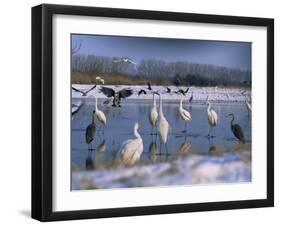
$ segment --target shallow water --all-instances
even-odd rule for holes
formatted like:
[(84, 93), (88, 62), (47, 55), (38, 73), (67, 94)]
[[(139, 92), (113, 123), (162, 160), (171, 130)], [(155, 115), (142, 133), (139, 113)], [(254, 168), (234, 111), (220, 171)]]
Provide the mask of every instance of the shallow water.
[[(159, 137), (152, 135), (152, 129), (148, 117), (151, 106), (151, 100), (128, 100), (122, 101), (122, 108), (114, 108), (101, 103), (105, 100), (99, 99), (99, 109), (103, 111), (107, 118), (107, 123), (104, 129), (104, 133), (99, 128), (91, 145), (86, 144), (85, 139), (85, 129), (91, 123), (92, 113), (94, 106), (94, 101), (91, 99), (83, 99), (75, 98), (72, 102), (79, 101), (85, 102), (78, 112), (73, 116), (72, 125), (72, 165), (73, 171), (107, 169), (121, 166), (117, 155), (123, 141), (133, 138), (133, 127), (135, 122), (139, 123), (140, 127), (139, 131), (143, 139), (144, 149), (140, 159), (135, 165), (139, 165), (171, 161), (179, 158), (187, 154), (215, 156), (236, 151), (245, 150), (250, 151), (251, 147), (251, 119), (244, 104), (213, 103), (212, 108), (218, 113), (218, 125), (212, 130), (213, 139), (208, 139), (207, 135), (209, 130), (209, 126), (207, 118), (207, 106), (202, 104), (196, 104), (190, 105), (184, 102), (184, 108), (190, 112), (192, 119), (187, 125), (187, 133), (182, 133), (186, 126), (179, 115), (179, 101), (169, 100), (163, 100), (163, 112), (171, 127), (168, 139), (167, 146), (160, 145)], [(246, 140), (246, 145), (241, 145), (235, 138), (230, 129), (230, 121), (225, 116), (234, 112), (236, 122), (242, 127)], [(96, 120), (97, 127), (101, 127), (97, 120)], [(88, 151), (89, 147), (93, 148), (93, 151)], [(123, 164), (121, 167), (128, 167)], [(244, 161), (251, 161), (249, 159)]]

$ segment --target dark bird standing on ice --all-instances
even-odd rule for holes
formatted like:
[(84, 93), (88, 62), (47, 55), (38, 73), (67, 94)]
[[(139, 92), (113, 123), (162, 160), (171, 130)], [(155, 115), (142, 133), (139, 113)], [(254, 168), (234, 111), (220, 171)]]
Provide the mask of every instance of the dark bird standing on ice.
[(125, 88), (117, 92), (111, 88), (105, 87), (101, 87), (100, 91), (106, 96), (109, 97), (107, 98), (113, 97), (113, 107), (121, 107), (120, 102), (121, 104), (121, 99), (124, 98), (124, 99), (132, 95), (133, 93), (134, 92), (130, 89), (127, 89)]

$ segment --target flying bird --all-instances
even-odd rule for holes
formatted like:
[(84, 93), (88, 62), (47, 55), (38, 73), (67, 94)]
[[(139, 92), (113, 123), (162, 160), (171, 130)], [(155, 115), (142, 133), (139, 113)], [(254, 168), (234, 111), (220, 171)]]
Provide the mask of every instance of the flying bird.
[(96, 85), (95, 85), (89, 89), (85, 91), (80, 90), (72, 86), (72, 90), (73, 90), (82, 94), (82, 96), (87, 96), (88, 93), (92, 90), (96, 88)]
[(233, 134), (239, 141), (240, 142), (244, 144), (245, 143), (245, 139), (243, 131), (239, 124), (233, 124), (235, 118), (233, 113), (231, 114), (230, 114), (226, 117), (228, 118), (232, 119), (231, 120), (230, 124), (231, 130)]
[(189, 89), (189, 86), (186, 90), (180, 89), (174, 92), (177, 94), (181, 94), (185, 96)]
[(111, 97), (113, 97), (113, 107), (121, 107), (120, 103), (122, 98), (124, 99), (132, 95), (133, 93), (134, 92), (130, 89), (127, 89), (125, 88), (117, 92), (111, 88), (105, 87), (101, 87), (100, 91), (106, 96), (110, 98)]
[(166, 93), (171, 93), (171, 89), (168, 87), (166, 87), (167, 89)]
[(122, 162), (126, 164), (127, 165), (132, 165), (136, 163), (140, 158), (143, 151), (143, 141), (141, 136), (138, 131), (139, 125), (137, 122), (134, 125), (134, 139), (130, 139), (123, 142), (120, 149), (119, 154), (120, 152)]
[(135, 65), (137, 64), (131, 59), (127, 57), (122, 57), (124, 58), (114, 59), (113, 62), (116, 63), (127, 63)]
[(152, 90), (150, 82), (147, 82), (147, 84), (148, 88), (146, 89), (151, 90)]
[(72, 116), (78, 112), (80, 110), (83, 105), (83, 103), (81, 102), (79, 102), (75, 104), (73, 102), (72, 105)]
[(211, 108), (211, 104), (208, 100), (207, 102), (208, 108), (207, 107), (208, 120), (210, 127), (208, 135), (209, 138), (210, 136), (210, 132), (214, 129), (212, 128), (217, 126), (218, 117), (216, 112), (212, 109)]
[(142, 94), (146, 95), (148, 93), (144, 90), (142, 89), (138, 92), (138, 96), (140, 96)]

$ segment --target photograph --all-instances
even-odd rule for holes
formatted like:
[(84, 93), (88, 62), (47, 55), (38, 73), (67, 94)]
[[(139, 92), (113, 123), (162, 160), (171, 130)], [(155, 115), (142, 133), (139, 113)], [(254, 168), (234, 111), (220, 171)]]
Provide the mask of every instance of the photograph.
[(71, 84), (69, 88), (71, 93), (71, 137), (71, 190), (124, 189), (144, 187), (222, 185), (252, 182), (252, 79), (252, 42), (191, 39), (180, 39), (161, 37), (116, 36), (110, 35), (72, 33), (70, 37), (71, 69)]

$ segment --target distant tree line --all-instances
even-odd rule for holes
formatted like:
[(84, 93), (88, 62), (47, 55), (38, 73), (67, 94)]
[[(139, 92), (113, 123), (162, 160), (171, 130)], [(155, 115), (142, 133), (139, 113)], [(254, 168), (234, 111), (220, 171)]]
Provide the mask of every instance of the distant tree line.
[(86, 56), (77, 54), (72, 56), (72, 70), (84, 73), (103, 74), (101, 73), (116, 74), (122, 74), (151, 79), (151, 78), (169, 81), (176, 85), (180, 82), (181, 85), (210, 86), (251, 86), (251, 71), (243, 71), (239, 69), (225, 67), (207, 64), (202, 64), (186, 62), (183, 61), (169, 62), (153, 59), (143, 59), (139, 64), (135, 65), (130, 63), (120, 62), (115, 63), (114, 58), (92, 55)]

